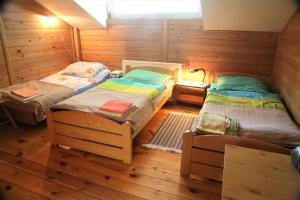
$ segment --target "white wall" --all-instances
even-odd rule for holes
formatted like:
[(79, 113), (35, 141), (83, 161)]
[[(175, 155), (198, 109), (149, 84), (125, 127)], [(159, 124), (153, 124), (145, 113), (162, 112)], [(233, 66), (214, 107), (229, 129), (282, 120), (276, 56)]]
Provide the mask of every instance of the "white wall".
[(287, 22), (293, 14), (297, 8), (296, 0), (202, 0), (202, 4), (204, 23), (204, 30), (229, 30), (252, 31), (271, 31), (278, 32), (282, 31)]

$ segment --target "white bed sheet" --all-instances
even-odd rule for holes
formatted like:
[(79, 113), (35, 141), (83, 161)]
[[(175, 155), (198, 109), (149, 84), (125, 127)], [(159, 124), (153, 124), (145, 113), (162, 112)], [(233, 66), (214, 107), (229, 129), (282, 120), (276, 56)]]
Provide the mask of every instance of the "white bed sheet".
[(95, 83), (102, 81), (110, 72), (110, 70), (106, 69), (104, 69), (96, 75), (95, 80), (94, 82), (91, 81), (87, 78), (83, 78), (66, 75), (62, 75), (61, 72), (56, 73), (45, 78), (40, 80), (41, 81), (45, 82), (50, 83), (61, 85), (74, 89), (76, 91), (80, 90), (80, 89), (88, 86), (94, 83)]

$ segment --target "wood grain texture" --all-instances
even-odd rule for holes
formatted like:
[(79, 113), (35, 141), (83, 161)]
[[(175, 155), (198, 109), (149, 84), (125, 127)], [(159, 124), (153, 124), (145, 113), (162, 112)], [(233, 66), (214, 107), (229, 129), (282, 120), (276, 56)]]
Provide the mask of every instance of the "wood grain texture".
[(121, 124), (107, 118), (91, 113), (75, 111), (55, 111), (49, 110), (47, 113), (47, 123), (49, 127), (48, 132), (48, 137), (50, 138), (52, 145), (62, 145), (107, 157), (123, 161), (124, 163), (131, 164), (132, 160), (132, 136), (138, 134), (169, 99), (172, 95), (172, 87), (155, 107), (154, 110), (133, 133), (132, 129), (132, 125), (129, 121)]
[[(23, 1), (17, 0), (7, 1), (7, 2), (2, 11), (1, 16), (3, 23), (3, 31), (5, 38), (6, 49), (8, 53), (9, 64), (9, 68), (12, 73), (12, 82), (13, 84), (35, 79), (40, 79), (61, 69), (73, 62), (73, 56), (71, 55), (73, 50), (72, 41), (72, 27), (58, 19), (56, 24), (52, 26), (44, 25), (41, 20), (42, 16), (51, 16), (53, 14), (32, 0)], [(5, 80), (1, 78), (0, 88), (7, 85)], [(2, 71), (2, 60), (1, 63), (1, 73)]]
[(295, 199), (293, 200), (299, 199), (300, 191), (300, 175), (291, 163), (291, 159), (289, 155), (277, 154), (259, 150), (244, 148), (236, 146), (226, 145), (225, 152), (224, 179), (222, 193), (222, 199), (225, 200), (269, 200), (280, 200), (285, 199), (290, 200)]
[(263, 151), (274, 152), (284, 154), (290, 154), (290, 150), (280, 146), (273, 144), (253, 139), (242, 137), (238, 137), (223, 135), (200, 135), (194, 136), (192, 132), (188, 131), (184, 133), (181, 166), (181, 172), (182, 176), (187, 177), (191, 175), (196, 175), (201, 177), (215, 180), (222, 181), (225, 145), (234, 145), (254, 149), (265, 150)]
[(240, 72), (256, 74), (267, 76), (271, 75), (278, 37), (278, 33), (264, 32), (223, 31), (204, 31), (202, 20), (176, 20), (172, 19), (166, 20), (153, 19), (149, 20), (112, 20), (107, 30), (80, 30), (81, 47), (83, 60), (103, 62), (113, 69), (119, 69), (121, 66), (121, 60), (126, 59), (149, 60), (185, 63), (192, 67), (203, 67), (212, 74), (215, 72)]
[[(4, 52), (4, 49), (3, 44), (1, 39), (0, 42), (0, 88), (6, 87), (6, 86), (10, 85), (10, 82), (8, 73), (6, 65), (6, 60)], [(0, 28), (1, 30), (1, 26)], [(1, 31), (2, 33), (2, 30)]]
[(273, 72), (273, 77), (275, 84), (293, 116), (298, 124), (300, 125), (300, 72), (300, 9), (294, 16), (290, 21), (281, 35), (276, 56), (275, 64)]
[(221, 184), (219, 183), (202, 180), (190, 179), (181, 177), (179, 173), (180, 165), (180, 154), (176, 154), (168, 152), (151, 149), (142, 148), (141, 144), (149, 142), (156, 131), (161, 125), (166, 118), (169, 112), (178, 112), (184, 114), (190, 114), (197, 115), (199, 107), (175, 106), (170, 104), (161, 109), (152, 119), (135, 139), (133, 149), (133, 161), (131, 165), (122, 164), (122, 162), (92, 154), (74, 150), (67, 150), (55, 147), (50, 147), (50, 141), (46, 138), (47, 130), (44, 124), (40, 124), (36, 127), (21, 125), (17, 131), (8, 125), (0, 129), (0, 171), (0, 189), (8, 200), (13, 199), (17, 200), (21, 199), (27, 200), (38, 199), (42, 200), (51, 199), (55, 200), (68, 199), (135, 200), (152, 200), (156, 199), (165, 200), (191, 200), (195, 199), (215, 200), (220, 199), (221, 193)]

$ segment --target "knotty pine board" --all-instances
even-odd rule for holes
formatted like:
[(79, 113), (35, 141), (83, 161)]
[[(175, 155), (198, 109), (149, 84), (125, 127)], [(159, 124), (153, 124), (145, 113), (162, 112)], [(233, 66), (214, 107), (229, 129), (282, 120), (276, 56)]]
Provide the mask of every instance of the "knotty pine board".
[[(6, 87), (6, 86), (10, 85), (8, 73), (6, 66), (6, 62), (4, 53), (3, 49), (3, 45), (1, 39), (0, 41), (0, 88)], [(1, 30), (1, 26), (0, 28)]]
[(150, 19), (148, 20), (114, 20), (110, 21), (108, 29), (86, 30), (80, 30), (81, 50), (83, 60), (103, 62), (113, 69), (120, 69), (122, 59), (152, 60), (157, 61), (179, 62), (187, 64), (190, 67), (203, 67), (213, 75), (216, 72), (239, 72), (257, 74), (267, 76), (271, 76), (278, 38), (279, 33), (267, 32), (222, 31), (203, 31), (203, 20), (170, 20)]
[[(3, 23), (4, 34), (6, 43), (9, 63), (8, 67), (11, 71), (11, 79), (13, 84), (35, 79), (40, 79), (45, 77), (62, 69), (74, 61), (72, 54), (73, 54), (72, 33), (72, 27), (64, 22), (58, 19), (56, 24), (50, 27), (43, 24), (40, 19), (41, 16), (50, 16), (54, 15), (33, 0), (20, 1), (22, 0), (11, 0), (4, 7), (1, 16)], [(6, 86), (0, 84), (0, 88)]]
[(290, 111), (299, 125), (300, 125), (300, 71), (300, 11), (298, 10), (294, 17), (290, 21), (286, 28), (281, 35), (278, 47), (273, 73), (273, 77), (275, 84), (288, 107)]

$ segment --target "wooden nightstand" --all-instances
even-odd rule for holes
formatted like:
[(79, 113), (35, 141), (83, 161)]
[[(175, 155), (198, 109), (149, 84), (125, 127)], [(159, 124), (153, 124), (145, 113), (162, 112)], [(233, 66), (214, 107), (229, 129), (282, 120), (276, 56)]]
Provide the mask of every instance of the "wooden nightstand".
[(205, 84), (198, 84), (182, 81), (177, 83), (176, 84), (174, 88), (174, 99), (176, 104), (178, 101), (191, 104), (199, 105), (203, 105), (206, 95), (207, 89), (207, 85)]

